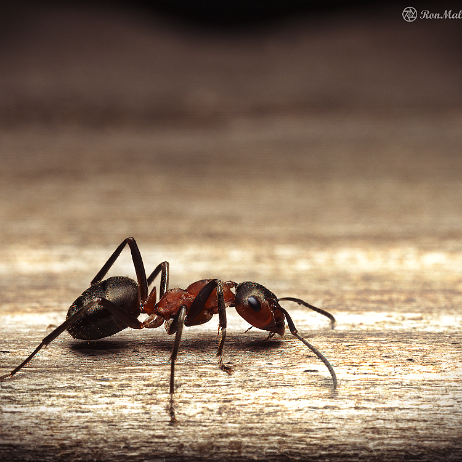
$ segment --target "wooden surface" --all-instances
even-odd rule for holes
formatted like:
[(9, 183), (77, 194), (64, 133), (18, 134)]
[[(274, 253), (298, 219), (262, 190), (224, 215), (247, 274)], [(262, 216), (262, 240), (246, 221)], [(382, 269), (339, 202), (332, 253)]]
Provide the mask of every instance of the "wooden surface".
[[(59, 91), (76, 96), (77, 83), (109, 74), (65, 80), (69, 88), (42, 82), (37, 71), (53, 54), (44, 50), (43, 61), (31, 60), (21, 40), (15, 62), (4, 68), (0, 84), (17, 92), (9, 107), (16, 121), (0, 126), (2, 164), (0, 186), (0, 374), (6, 373), (23, 360), (64, 317), (69, 305), (83, 291), (117, 245), (130, 234), (137, 239), (148, 272), (164, 259), (170, 262), (172, 286), (184, 287), (196, 280), (209, 277), (262, 283), (279, 296), (296, 296), (335, 314), (338, 326), (332, 331), (324, 317), (287, 302), (286, 306), (301, 334), (328, 356), (338, 374), (339, 388), (333, 393), (328, 370), (302, 344), (288, 334), (283, 339), (262, 343), (265, 333), (252, 329), (230, 308), (224, 360), (236, 369), (231, 377), (219, 370), (215, 359), (217, 320), (185, 330), (177, 365), (176, 426), (169, 425), (168, 404), (169, 357), (173, 342), (163, 329), (125, 332), (98, 342), (77, 342), (64, 333), (15, 378), (0, 383), (0, 459), (9, 461), (146, 460), (301, 460), (344, 461), (459, 460), (462, 456), (462, 331), (462, 158), (462, 121), (459, 64), (442, 58), (431, 74), (427, 56), (450, 56), (455, 28), (421, 22), (397, 52), (386, 29), (346, 22), (337, 28), (330, 21), (262, 37), (260, 44), (270, 56), (288, 56), (284, 68), (296, 81), (286, 100), (304, 93), (309, 101), (321, 87), (325, 109), (308, 110), (275, 104), (276, 110), (253, 112), (242, 105), (234, 112), (218, 89), (229, 86), (228, 76), (203, 68), (210, 91), (226, 109), (212, 124), (214, 99), (205, 117), (184, 113), (181, 120), (139, 122), (145, 109), (131, 111), (120, 101), (120, 120), (100, 124), (106, 99), (124, 92), (124, 82), (110, 80), (100, 100), (88, 89), (89, 100), (68, 113), (71, 120), (43, 124), (47, 92), (55, 92), (58, 118), (62, 117)], [(234, 74), (242, 77), (247, 92), (257, 98), (269, 98), (275, 81), (263, 83), (247, 74), (252, 58), (245, 50), (245, 38), (237, 48), (225, 40), (198, 54), (216, 70), (224, 56), (235, 58)], [(348, 75), (342, 53), (357, 67), (364, 52), (379, 67), (355, 86), (354, 72)], [(137, 37), (120, 28), (106, 37), (132, 36), (132, 45), (120, 52), (126, 60), (138, 42), (142, 61), (150, 47), (146, 28)], [(336, 102), (353, 88), (365, 97), (361, 107), (329, 107), (329, 87)], [(380, 97), (381, 82), (387, 80), (389, 95), (409, 88), (403, 104)], [(296, 83), (304, 81), (307, 49), (317, 76), (302, 91)], [(186, 54), (192, 44), (170, 30), (168, 45)], [(123, 253), (112, 274), (134, 275), (129, 255)], [(18, 109), (35, 87), (37, 96), (28, 113)], [(163, 83), (180, 87), (185, 76), (181, 69)], [(414, 44), (429, 43), (425, 27), (438, 28), (425, 52)], [(83, 52), (75, 56), (91, 68), (97, 64)], [(343, 52), (333, 57), (323, 52), (343, 44)], [(332, 82), (323, 81), (320, 68), (329, 71)], [(403, 38), (410, 32), (390, 21)], [(99, 122), (94, 128), (86, 117), (91, 112)], [(339, 65), (347, 80), (334, 79)], [(417, 79), (402, 80), (406, 68)], [(384, 78), (382, 69), (389, 69), (394, 81)], [(408, 67), (402, 68), (406, 56), (414, 56)], [(143, 66), (129, 71), (143, 76)]]

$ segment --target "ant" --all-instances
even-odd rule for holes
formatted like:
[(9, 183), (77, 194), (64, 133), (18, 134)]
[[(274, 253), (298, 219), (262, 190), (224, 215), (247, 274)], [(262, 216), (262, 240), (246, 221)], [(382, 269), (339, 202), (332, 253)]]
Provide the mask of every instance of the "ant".
[[(180, 345), (183, 327), (207, 323), (215, 314), (219, 314), (219, 329), (221, 336), (217, 352), (220, 368), (229, 374), (233, 372), (232, 368), (224, 364), (222, 359), (227, 327), (226, 308), (232, 305), (242, 317), (253, 326), (269, 332), (267, 340), (276, 334), (283, 335), (286, 321), (290, 332), (311, 350), (327, 367), (332, 377), (334, 390), (337, 386), (337, 379), (333, 367), (320, 351), (299, 335), (290, 315), (278, 302), (283, 301), (292, 301), (309, 308), (329, 318), (333, 329), (336, 319), (328, 312), (313, 306), (297, 298), (290, 297), (278, 298), (265, 287), (254, 282), (238, 283), (216, 279), (205, 279), (193, 283), (185, 290), (177, 288), (169, 289), (169, 262), (161, 262), (147, 278), (136, 240), (132, 237), (128, 237), (120, 244), (91, 282), (91, 286), (80, 295), (70, 307), (65, 321), (43, 339), (37, 348), (18, 366), (9, 373), (0, 377), (0, 381), (13, 376), (31, 361), (34, 356), (66, 330), (74, 339), (95, 340), (110, 336), (128, 327), (135, 329), (156, 328), (164, 324), (169, 335), (175, 334), (171, 358), (170, 389), (170, 414), (172, 423), (176, 421), (173, 404), (175, 363)], [(129, 246), (137, 278), (137, 282), (130, 278), (117, 276), (102, 280), (127, 245)], [(156, 286), (149, 293), (148, 289), (160, 272), (161, 276), (159, 289), (160, 297), (158, 303)], [(147, 318), (142, 322), (137, 319), (141, 313), (148, 314)]]

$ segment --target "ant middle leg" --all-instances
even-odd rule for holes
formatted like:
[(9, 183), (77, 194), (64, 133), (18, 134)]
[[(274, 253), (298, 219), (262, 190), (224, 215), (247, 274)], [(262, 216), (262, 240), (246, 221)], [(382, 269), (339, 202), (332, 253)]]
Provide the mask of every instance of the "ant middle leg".
[[(157, 300), (157, 294), (156, 287), (154, 286), (148, 296), (144, 303), (142, 303), (142, 312), (146, 313), (150, 315), (144, 322), (144, 327), (153, 328), (159, 327), (163, 322), (162, 318), (158, 317), (157, 315), (153, 314)], [(157, 265), (157, 266), (147, 279), (147, 285), (150, 286), (157, 276), (161, 273), (160, 288), (160, 299), (168, 291), (169, 285), (169, 263), (165, 261)]]
[(226, 337), (227, 320), (226, 313), (226, 306), (224, 300), (223, 289), (221, 281), (218, 281), (217, 288), (217, 298), (219, 321), (219, 334), (221, 330), (221, 336), (217, 351), (217, 356), (219, 359), (219, 366), (222, 370), (230, 375), (234, 373), (234, 372), (231, 366), (228, 366), (223, 363), (223, 350)]
[(166, 260), (157, 266), (147, 279), (148, 286), (150, 286), (160, 272), (161, 273), (160, 290), (160, 299), (169, 288), (169, 264)]
[(203, 309), (208, 299), (216, 287), (219, 321), (219, 334), (222, 333), (217, 351), (218, 360), (220, 369), (230, 374), (234, 373), (232, 367), (224, 365), (222, 357), (223, 353), (224, 344), (226, 337), (227, 318), (226, 317), (226, 308), (223, 291), (223, 284), (221, 280), (213, 279), (203, 287), (197, 295), (190, 307), (185, 321), (187, 325), (194, 324), (194, 320)]
[(186, 306), (182, 305), (172, 321), (167, 332), (169, 334), (175, 333), (175, 338), (170, 360), (171, 362), (170, 385), (170, 402), (169, 411), (171, 419), (171, 423), (173, 424), (177, 422), (175, 415), (174, 404), (174, 390), (175, 364), (177, 357), (181, 340), (187, 310)]

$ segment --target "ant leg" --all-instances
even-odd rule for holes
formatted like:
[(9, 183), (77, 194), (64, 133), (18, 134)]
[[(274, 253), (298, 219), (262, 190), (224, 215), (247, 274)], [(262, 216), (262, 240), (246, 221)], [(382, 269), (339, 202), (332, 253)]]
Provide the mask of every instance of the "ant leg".
[[(169, 264), (166, 260), (158, 265), (147, 279), (148, 288), (154, 280), (158, 275), (161, 271), (160, 292), (160, 299), (165, 293), (169, 287)], [(151, 315), (154, 311), (155, 306), (157, 301), (157, 296), (156, 287), (154, 286), (149, 294), (149, 295), (142, 306), (142, 311)], [(156, 321), (153, 325), (149, 325), (149, 327), (158, 327)]]
[(112, 313), (111, 314), (117, 318), (129, 327), (135, 329), (141, 329), (144, 327), (143, 323), (139, 321), (136, 317), (124, 310), (114, 303), (104, 298), (99, 297), (90, 303), (92, 305), (96, 303), (102, 306)]
[[(140, 323), (137, 319), (125, 312), (108, 300), (99, 298), (83, 306), (41, 341), (39, 345), (22, 363), (9, 373), (2, 376), (0, 376), (0, 381), (13, 376), (31, 361), (40, 350), (48, 345), (73, 324), (79, 320), (84, 314), (88, 310), (97, 304), (103, 305), (129, 326), (133, 328), (142, 328)], [(138, 324), (138, 326), (135, 325), (135, 320)]]
[(226, 336), (227, 319), (226, 318), (226, 309), (223, 292), (222, 282), (215, 279), (207, 283), (199, 292), (193, 301), (189, 309), (185, 321), (186, 325), (190, 324), (197, 317), (204, 307), (205, 304), (215, 288), (217, 289), (217, 299), (219, 319), (219, 328), (221, 331), (221, 337), (217, 352), (217, 356), (219, 357), (219, 367), (230, 375), (233, 371), (232, 368), (223, 364), (222, 357), (223, 349)]
[(310, 349), (327, 367), (331, 375), (333, 381), (333, 385), (334, 391), (337, 387), (337, 378), (334, 370), (332, 366), (325, 356), (317, 349), (302, 337), (299, 335), (297, 330), (290, 316), (286, 310), (281, 307), (277, 308), (282, 311), (283, 315), (284, 314), (287, 321), (290, 332)]
[(282, 301), (292, 301), (309, 308), (329, 318), (331, 322), (331, 329), (334, 329), (336, 321), (335, 317), (328, 312), (322, 309), (316, 307), (300, 299), (291, 297), (284, 297), (277, 300)]
[(176, 422), (173, 397), (174, 395), (174, 380), (175, 364), (178, 353), (185, 321), (187, 308), (183, 304), (173, 319), (168, 331), (168, 334), (176, 333), (175, 337), (173, 349), (171, 355), (171, 364), (170, 387), (170, 405), (169, 412), (170, 410), (171, 424)]
[(137, 277), (140, 294), (140, 298), (142, 303), (147, 299), (148, 293), (148, 286), (144, 266), (140, 252), (134, 237), (128, 237), (120, 244), (91, 282), (91, 285), (100, 282), (107, 273), (117, 259), (124, 248), (128, 244), (130, 248), (133, 262)]
[(217, 297), (219, 320), (219, 330), (221, 330), (221, 337), (217, 351), (217, 355), (219, 359), (219, 367), (225, 372), (231, 375), (233, 371), (232, 367), (226, 366), (223, 362), (223, 349), (226, 336), (227, 319), (226, 316), (226, 308), (224, 300), (222, 284), (221, 281), (218, 281), (217, 290)]
[(212, 293), (214, 289), (218, 287), (218, 280), (214, 279), (206, 284), (199, 292), (193, 301), (188, 311), (185, 321), (186, 325), (190, 325), (203, 309), (208, 299)]
[(158, 275), (161, 271), (160, 292), (160, 299), (169, 288), (169, 264), (166, 260), (158, 265), (147, 279), (147, 284), (150, 285)]
[(266, 337), (261, 341), (264, 342), (265, 342), (271, 339), (275, 336), (275, 333), (274, 332), (270, 332), (267, 337)]

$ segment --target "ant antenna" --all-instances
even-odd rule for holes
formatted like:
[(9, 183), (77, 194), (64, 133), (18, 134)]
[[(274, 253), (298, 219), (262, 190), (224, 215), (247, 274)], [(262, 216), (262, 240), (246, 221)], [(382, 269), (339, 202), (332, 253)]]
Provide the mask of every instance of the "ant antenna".
[(336, 321), (335, 317), (333, 315), (326, 311), (322, 309), (316, 307), (300, 299), (291, 297), (285, 297), (277, 299), (280, 301), (292, 301), (309, 308), (325, 316), (330, 319), (331, 329), (334, 329)]
[[(290, 332), (303, 343), (324, 363), (328, 369), (332, 377), (334, 391), (337, 387), (337, 378), (334, 370), (332, 366), (325, 356), (321, 352), (302, 337), (299, 335), (297, 330), (290, 316), (286, 310), (281, 307), (279, 308), (285, 316), (287, 321)], [(324, 312), (329, 318), (333, 318), (333, 316), (326, 312)], [(290, 299), (293, 301), (297, 301), (299, 299)], [(317, 309), (315, 311), (322, 311), (324, 310)], [(307, 306), (311, 308), (311, 305), (306, 304)], [(283, 300), (282, 298), (278, 300)], [(335, 317), (334, 320), (335, 323)]]

